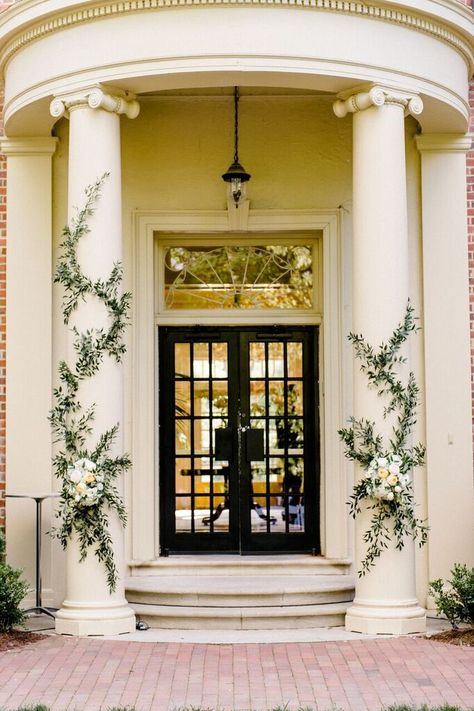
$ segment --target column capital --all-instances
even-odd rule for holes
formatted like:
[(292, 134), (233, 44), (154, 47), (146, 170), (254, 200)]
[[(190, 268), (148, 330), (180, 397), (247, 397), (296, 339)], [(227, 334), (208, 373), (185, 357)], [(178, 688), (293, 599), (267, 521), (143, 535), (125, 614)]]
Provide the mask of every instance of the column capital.
[(417, 148), (420, 153), (466, 153), (471, 149), (473, 142), (473, 134), (419, 134), (415, 138)]
[(55, 137), (28, 137), (14, 138), (0, 137), (0, 152), (7, 156), (35, 156), (40, 155), (53, 156), (59, 139)]
[(115, 113), (119, 115), (124, 114), (131, 119), (135, 118), (139, 115), (140, 108), (139, 104), (134, 94), (113, 87), (109, 87), (100, 84), (96, 84), (76, 92), (61, 94), (55, 96), (50, 105), (50, 112), (52, 116), (58, 119), (64, 116), (68, 117), (70, 111), (79, 108), (87, 107), (93, 109), (102, 109), (111, 113)]
[(395, 105), (402, 107), (406, 115), (419, 115), (423, 110), (423, 103), (420, 97), (416, 94), (405, 92), (387, 87), (377, 85), (365, 90), (349, 94), (345, 92), (334, 102), (333, 107), (334, 112), (337, 117), (343, 118), (349, 113), (355, 113), (366, 109), (372, 106)]

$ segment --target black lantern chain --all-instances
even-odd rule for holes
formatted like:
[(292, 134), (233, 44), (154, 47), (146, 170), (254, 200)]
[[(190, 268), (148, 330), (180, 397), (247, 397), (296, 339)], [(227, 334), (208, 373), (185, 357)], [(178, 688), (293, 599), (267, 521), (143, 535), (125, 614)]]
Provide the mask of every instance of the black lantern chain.
[(238, 106), (239, 100), (239, 93), (237, 85), (234, 89), (234, 159), (227, 172), (222, 175), (223, 181), (230, 183), (232, 197), (234, 201), (236, 208), (238, 208), (242, 194), (242, 183), (249, 181), (251, 177), (239, 162), (238, 152), (239, 126)]

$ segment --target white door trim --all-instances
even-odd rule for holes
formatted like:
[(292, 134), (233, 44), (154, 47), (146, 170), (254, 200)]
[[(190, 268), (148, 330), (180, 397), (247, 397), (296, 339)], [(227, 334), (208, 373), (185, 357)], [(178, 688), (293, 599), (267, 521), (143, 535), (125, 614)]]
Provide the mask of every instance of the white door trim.
[[(151, 561), (159, 557), (159, 509), (157, 439), (157, 363), (155, 305), (154, 241), (156, 232), (199, 233), (227, 233), (231, 231), (227, 211), (151, 211), (136, 211), (133, 215), (133, 289), (131, 405), (132, 409), (131, 442), (133, 470), (130, 493), (131, 539), (130, 563)], [(321, 232), (323, 236), (323, 295), (324, 313), (321, 325), (320, 372), (320, 404), (322, 484), (321, 493), (321, 543), (323, 555), (330, 558), (345, 558), (349, 553), (347, 504), (348, 468), (336, 431), (344, 422), (343, 324), (341, 210), (249, 210), (248, 232), (286, 232), (300, 230)]]

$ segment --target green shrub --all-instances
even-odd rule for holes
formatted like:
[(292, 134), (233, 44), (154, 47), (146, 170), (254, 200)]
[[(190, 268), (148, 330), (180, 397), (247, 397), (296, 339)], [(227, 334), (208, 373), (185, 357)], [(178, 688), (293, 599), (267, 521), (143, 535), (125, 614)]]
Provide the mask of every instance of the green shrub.
[(22, 571), (14, 568), (5, 562), (5, 539), (3, 533), (0, 532), (0, 632), (10, 631), (14, 626), (23, 624), (25, 619), (25, 614), (19, 607), (23, 599), (29, 590), (29, 586), (27, 582), (22, 579)]
[(451, 588), (445, 588), (445, 584), (442, 579), (438, 579), (430, 583), (429, 589), (434, 598), (437, 612), (446, 616), (454, 629), (456, 629), (459, 623), (467, 623), (474, 626), (474, 568), (468, 569), (466, 565), (462, 564), (455, 564), (451, 572), (452, 578), (448, 583)]

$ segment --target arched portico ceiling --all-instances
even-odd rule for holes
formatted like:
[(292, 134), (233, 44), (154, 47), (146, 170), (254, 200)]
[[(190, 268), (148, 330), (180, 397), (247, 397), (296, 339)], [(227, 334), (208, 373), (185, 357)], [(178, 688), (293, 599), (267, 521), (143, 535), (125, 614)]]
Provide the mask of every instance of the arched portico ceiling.
[(443, 5), (427, 0), (408, 0), (404, 3), (351, 3), (340, 0), (293, 0), (269, 0), (225, 2), (218, 0), (137, 0), (71, 3), (59, 0), (25, 1), (15, 5), (0, 17), (0, 54), (5, 80), (5, 125), (8, 136), (48, 134), (54, 121), (49, 115), (50, 98), (102, 82), (137, 94), (206, 87), (255, 86), (336, 94), (374, 83), (422, 95), (426, 109), (420, 119), (424, 131), (463, 132), (467, 129), (468, 105), (468, 81), (472, 71), (472, 13), (456, 0), (444, 0)]

